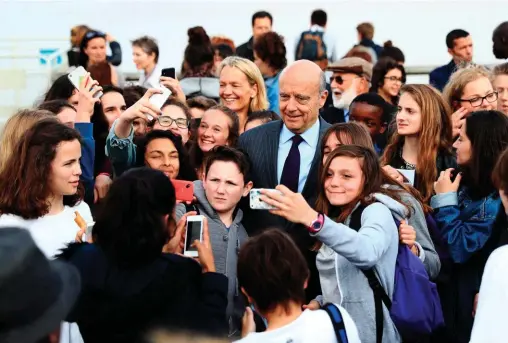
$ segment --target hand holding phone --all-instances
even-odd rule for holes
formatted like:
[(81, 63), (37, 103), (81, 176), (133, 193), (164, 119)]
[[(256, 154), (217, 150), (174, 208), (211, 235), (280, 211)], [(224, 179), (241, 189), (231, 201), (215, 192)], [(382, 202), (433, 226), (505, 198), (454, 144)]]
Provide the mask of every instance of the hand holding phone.
[[(86, 78), (89, 77), (89, 73), (81, 66), (80, 66), (68, 74), (68, 79), (72, 84), (78, 91), (82, 91), (82, 85), (87, 85), (83, 82), (86, 82)], [(93, 80), (90, 76), (90, 84), (91, 88), (89, 90), (93, 95), (93, 97), (98, 99), (102, 97), (103, 94), (102, 89), (99, 85), (97, 81)]]
[[(262, 190), (260, 189), (252, 189), (250, 192), (250, 207), (251, 209), (260, 210), (273, 210), (278, 208), (275, 208), (275, 207), (268, 204), (260, 199), (262, 195), (260, 191)], [(282, 195), (282, 192), (279, 191), (275, 189), (265, 189), (268, 191), (273, 192), (277, 192)]]
[(187, 216), (187, 224), (185, 240), (184, 252), (184, 256), (193, 257), (198, 257), (198, 248), (195, 243), (196, 240), (202, 243), (203, 237), (203, 225), (204, 217), (201, 215), (194, 216)]
[(194, 198), (194, 189), (193, 182), (189, 181), (179, 180), (171, 180), (172, 183), (175, 189), (176, 200), (182, 202), (192, 202)]

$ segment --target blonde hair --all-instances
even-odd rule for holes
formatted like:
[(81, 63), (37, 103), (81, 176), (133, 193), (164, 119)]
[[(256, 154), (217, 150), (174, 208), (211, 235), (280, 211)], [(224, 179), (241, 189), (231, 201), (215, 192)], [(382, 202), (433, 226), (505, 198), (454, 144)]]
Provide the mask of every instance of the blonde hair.
[(8, 119), (4, 126), (0, 139), (0, 173), (7, 167), (6, 163), (14, 152), (15, 147), (26, 131), (39, 121), (46, 118), (56, 118), (55, 114), (49, 111), (43, 110), (31, 110), (25, 109), (19, 111)]
[(250, 105), (250, 112), (259, 111), (268, 109), (269, 105), (264, 80), (261, 73), (256, 65), (251, 61), (247, 59), (236, 56), (230, 56), (225, 59), (221, 62), (218, 72), (219, 76), (220, 75), (224, 67), (228, 66), (236, 68), (242, 72), (246, 76), (248, 81), (251, 86), (257, 85), (257, 93), (255, 97), (251, 100)]
[(450, 78), (443, 91), (443, 98), (453, 110), (457, 107), (455, 105), (462, 97), (464, 89), (469, 83), (477, 80), (483, 77), (485, 77), (491, 80), (491, 73), (484, 67), (479, 65), (471, 64), (467, 64), (456, 71), (452, 74)]

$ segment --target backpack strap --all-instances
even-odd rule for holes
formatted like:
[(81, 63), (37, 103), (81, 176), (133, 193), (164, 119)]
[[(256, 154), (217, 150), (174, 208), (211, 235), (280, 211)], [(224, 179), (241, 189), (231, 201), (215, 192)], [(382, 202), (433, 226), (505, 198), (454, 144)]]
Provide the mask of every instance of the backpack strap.
[(348, 343), (348, 339), (344, 322), (342, 315), (338, 307), (330, 303), (328, 303), (320, 308), (327, 312), (331, 320), (336, 336), (338, 343)]
[[(391, 301), (375, 273), (374, 268), (366, 270), (361, 269), (362, 272), (368, 280), (369, 285), (373, 291), (375, 307), (376, 333), (376, 343), (382, 343), (383, 329), (383, 310), (382, 306), (383, 304), (390, 310), (392, 305)], [(364, 210), (367, 206), (361, 204), (352, 212), (350, 220), (349, 227), (357, 232), (361, 227), (361, 216)]]

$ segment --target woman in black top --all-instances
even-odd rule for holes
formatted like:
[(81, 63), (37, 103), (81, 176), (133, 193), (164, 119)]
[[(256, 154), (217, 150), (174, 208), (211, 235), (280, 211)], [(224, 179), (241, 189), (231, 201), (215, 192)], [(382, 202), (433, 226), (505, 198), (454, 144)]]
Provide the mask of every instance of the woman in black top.
[(196, 331), (219, 335), (227, 333), (226, 311), (228, 282), (226, 276), (216, 273), (206, 222), (204, 226), (203, 243), (196, 242), (201, 266), (192, 259), (176, 255), (181, 252), (182, 234), (185, 228), (185, 217), (175, 226), (172, 219), (176, 201), (174, 189), (170, 180), (161, 171), (145, 168), (137, 168), (127, 171), (113, 183), (98, 214), (92, 235), (93, 243), (72, 244), (59, 256), (77, 267), (81, 274), (82, 292), (73, 311), (66, 319), (77, 323), (85, 342), (142, 342), (147, 333), (156, 328), (166, 328), (172, 331)]

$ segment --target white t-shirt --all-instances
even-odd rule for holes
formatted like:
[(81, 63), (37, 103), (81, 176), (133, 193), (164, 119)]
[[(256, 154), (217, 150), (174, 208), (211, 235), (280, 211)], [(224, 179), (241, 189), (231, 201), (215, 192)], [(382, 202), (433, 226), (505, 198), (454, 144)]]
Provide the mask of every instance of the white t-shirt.
[(508, 274), (506, 271), (508, 267), (508, 246), (504, 246), (495, 250), (490, 256), (485, 267), (482, 280), (475, 319), (472, 331), (470, 343), (499, 343), (507, 341), (508, 331), (508, 327), (506, 324), (506, 310), (508, 307)]
[(46, 256), (48, 258), (52, 258), (57, 254), (69, 243), (74, 241), (79, 228), (74, 219), (76, 210), (88, 224), (94, 221), (93, 220), (89, 206), (83, 201), (73, 207), (65, 206), (61, 213), (54, 215), (46, 215), (36, 219), (26, 220), (16, 215), (6, 214), (0, 216), (0, 227), (12, 226), (26, 228), (30, 233), (36, 244)]
[[(289, 324), (276, 330), (250, 334), (235, 343), (253, 343), (257, 342), (266, 343), (338, 343), (332, 322), (328, 314), (323, 310), (319, 310), (313, 311), (309, 310), (305, 310), (296, 320)], [(361, 343), (356, 326), (350, 316), (343, 307), (336, 305), (339, 308), (343, 318), (347, 336), (349, 343)]]

